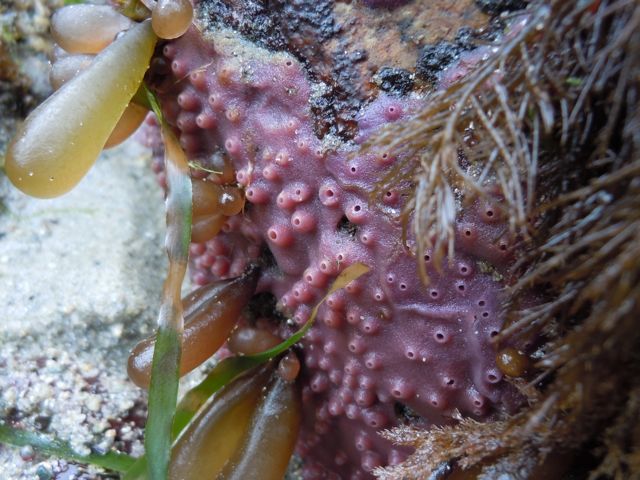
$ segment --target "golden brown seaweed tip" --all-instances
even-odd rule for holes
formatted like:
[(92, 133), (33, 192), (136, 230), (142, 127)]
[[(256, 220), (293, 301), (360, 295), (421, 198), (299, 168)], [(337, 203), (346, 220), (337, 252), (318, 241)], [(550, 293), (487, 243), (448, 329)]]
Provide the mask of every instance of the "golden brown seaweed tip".
[(31, 113), (18, 130), (7, 151), (5, 170), (8, 177), (17, 188), (32, 196), (46, 198), (58, 196), (70, 190), (81, 180), (94, 163), (133, 96), (140, 85), (154, 49), (156, 38), (148, 22), (143, 22), (129, 29), (125, 34), (102, 51), (85, 71), (68, 82)]
[[(151, 21), (145, 20), (138, 24), (112, 6), (83, 4), (65, 6), (54, 14), (51, 21), (51, 33), (58, 46), (58, 54), (52, 67), (51, 78), (55, 93), (29, 115), (8, 147), (5, 164), (8, 177), (17, 188), (34, 197), (50, 198), (64, 194), (76, 185), (90, 169), (102, 149), (117, 145), (133, 133), (141, 124), (147, 111), (136, 104), (128, 104), (140, 86), (143, 76), (147, 69), (157, 38), (175, 38), (185, 33), (193, 20), (193, 8), (189, 0), (158, 0), (151, 12)], [(133, 3), (123, 6), (123, 12), (128, 12)]]

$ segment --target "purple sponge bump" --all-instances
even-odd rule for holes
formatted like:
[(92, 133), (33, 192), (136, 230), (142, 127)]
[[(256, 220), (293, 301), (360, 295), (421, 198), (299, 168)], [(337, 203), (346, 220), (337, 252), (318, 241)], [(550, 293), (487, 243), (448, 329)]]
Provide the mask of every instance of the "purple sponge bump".
[[(371, 266), (370, 272), (329, 297), (319, 310), (317, 321), (302, 342), (304, 421), (297, 449), (305, 460), (305, 478), (346, 478), (371, 479), (374, 467), (398, 464), (411, 450), (395, 447), (378, 435), (379, 430), (408, 423), (426, 427), (451, 423), (454, 411), (482, 420), (513, 407), (516, 396), (496, 366), (491, 339), (503, 325), (501, 310), (503, 282), (498, 280), (514, 260), (513, 240), (501, 233), (506, 230), (498, 194), (489, 201), (475, 201), (459, 218), (456, 234), (456, 257), (436, 268), (429, 252), (417, 260), (413, 238), (403, 246), (401, 225), (395, 218), (401, 211), (404, 199), (392, 189), (371, 204), (368, 199), (376, 184), (396, 159), (392, 151), (357, 155), (356, 145), (314, 135), (309, 98), (318, 86), (311, 83), (301, 64), (289, 55), (263, 50), (227, 32), (212, 33), (205, 40), (194, 30), (167, 44), (152, 64), (152, 78), (167, 121), (174, 126), (190, 158), (207, 159), (225, 153), (248, 200), (244, 212), (229, 219), (220, 234), (191, 248), (193, 279), (200, 284), (237, 275), (268, 247), (277, 267), (264, 270), (257, 289), (274, 294), (281, 310), (302, 325), (337, 274), (356, 261)], [(408, 116), (426, 100), (381, 95), (359, 113), (357, 142), (362, 142), (382, 126)], [(417, 262), (424, 262), (431, 284), (421, 283)], [(292, 326), (281, 326), (282, 336), (290, 334)]]

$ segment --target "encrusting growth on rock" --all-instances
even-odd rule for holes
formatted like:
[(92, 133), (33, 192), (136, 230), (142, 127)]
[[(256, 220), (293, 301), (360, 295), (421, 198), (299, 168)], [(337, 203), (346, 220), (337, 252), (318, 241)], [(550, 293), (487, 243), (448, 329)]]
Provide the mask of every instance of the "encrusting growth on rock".
[[(400, 462), (409, 451), (393, 447), (376, 432), (407, 421), (399, 411), (410, 408), (421, 427), (444, 422), (456, 409), (476, 418), (488, 419), (502, 411), (512, 411), (519, 403), (517, 391), (506, 383), (495, 363), (491, 340), (500, 330), (504, 319), (500, 313), (502, 281), (514, 259), (514, 237), (509, 235), (501, 211), (501, 195), (471, 204), (457, 222), (458, 247), (454, 258), (440, 268), (427, 253), (417, 258), (413, 240), (402, 244), (402, 224), (392, 218), (399, 215), (405, 200), (395, 188), (380, 194), (372, 204), (369, 197), (379, 177), (399, 160), (394, 150), (381, 150), (361, 155), (357, 145), (337, 144), (331, 151), (314, 133), (309, 103), (313, 86), (299, 62), (289, 55), (267, 53), (226, 30), (207, 33), (203, 37), (194, 29), (166, 45), (152, 63), (151, 87), (158, 93), (166, 121), (177, 128), (181, 145), (190, 157), (207, 170), (194, 171), (212, 184), (220, 182), (219, 175), (205, 171), (218, 169), (219, 151), (236, 171), (236, 182), (244, 189), (247, 203), (243, 214), (228, 218), (218, 235), (198, 236), (192, 247), (192, 275), (199, 284), (239, 275), (250, 262), (259, 261), (266, 245), (277, 265), (262, 270), (257, 291), (274, 293), (282, 310), (301, 326), (329, 284), (344, 267), (359, 261), (373, 267), (371, 272), (330, 297), (320, 309), (317, 323), (303, 340), (302, 375), (304, 415), (298, 449), (305, 460), (306, 475), (313, 478), (329, 471), (356, 478), (370, 478), (373, 467)], [(361, 143), (386, 124), (403, 120), (425, 103), (418, 95), (404, 98), (381, 95), (359, 113), (357, 143)], [(430, 274), (430, 285), (422, 285), (416, 264), (422, 263)], [(279, 326), (280, 335), (287, 336), (291, 327)]]
[[(454, 426), (422, 431), (402, 426), (385, 434), (386, 438), (418, 449), (406, 463), (376, 471), (382, 479), (424, 478), (444, 464), (472, 467), (483, 480), (514, 472), (529, 472), (527, 478), (563, 478), (571, 472), (577, 478), (635, 478), (640, 470), (637, 428), (623, 425), (638, 405), (638, 316), (640, 312), (638, 203), (639, 145), (637, 138), (640, 58), (640, 8), (635, 2), (615, 1), (581, 2), (531, 2), (525, 17), (517, 18), (505, 44), (481, 66), (444, 91), (410, 121), (393, 125), (367, 143), (368, 149), (399, 148), (408, 156), (419, 154), (420, 162), (404, 162), (393, 169), (378, 188), (382, 190), (410, 178), (418, 185), (406, 209), (417, 232), (435, 229), (436, 237), (423, 237), (425, 250), (433, 245), (446, 252), (453, 220), (446, 206), (433, 199), (444, 198), (454, 189), (478, 191), (490, 198), (494, 178), (505, 195), (501, 207), (512, 231), (528, 241), (521, 247), (527, 253), (510, 269), (518, 274), (507, 284), (508, 303), (503, 306), (508, 322), (494, 341), (500, 347), (497, 364), (506, 375), (520, 376), (524, 371), (530, 382), (513, 381), (529, 398), (530, 406), (501, 421), (482, 424), (467, 419)], [(530, 357), (508, 343), (534, 339), (541, 345)], [(532, 303), (531, 292), (540, 297)]]

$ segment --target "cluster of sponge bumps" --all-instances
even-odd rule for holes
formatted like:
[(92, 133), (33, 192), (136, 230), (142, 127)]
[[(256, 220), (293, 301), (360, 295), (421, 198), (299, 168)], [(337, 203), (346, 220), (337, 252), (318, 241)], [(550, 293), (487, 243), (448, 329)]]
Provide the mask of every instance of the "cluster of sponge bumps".
[[(236, 183), (245, 190), (246, 210), (227, 221), (218, 236), (192, 246), (192, 274), (197, 284), (239, 275), (249, 262), (268, 255), (272, 265), (263, 269), (258, 290), (274, 294), (280, 310), (293, 321), (289, 328), (304, 323), (335, 277), (348, 265), (362, 261), (371, 271), (330, 296), (320, 310), (315, 325), (302, 342), (304, 420), (298, 450), (305, 462), (305, 478), (370, 479), (375, 467), (397, 464), (411, 452), (392, 445), (376, 433), (400, 424), (435, 425), (451, 423), (454, 412), (484, 420), (514, 404), (516, 396), (495, 364), (495, 351), (491, 341), (504, 323), (500, 315), (502, 276), (513, 259), (513, 241), (506, 234), (498, 202), (478, 201), (465, 208), (457, 223), (456, 254), (436, 268), (429, 253), (417, 259), (412, 239), (404, 243), (399, 215), (406, 200), (401, 190), (376, 191), (376, 185), (397, 159), (392, 150), (359, 154), (359, 144), (386, 124), (405, 118), (425, 100), (417, 97), (380, 96), (362, 109), (358, 119), (359, 134), (353, 143), (330, 137), (317, 138), (309, 105), (311, 97), (322, 93), (323, 85), (310, 81), (303, 66), (291, 55), (270, 52), (245, 41), (229, 30), (203, 34), (193, 29), (181, 38), (164, 44), (152, 63), (152, 80), (167, 121), (174, 127), (191, 161), (211, 170), (233, 169)], [(218, 183), (224, 178), (201, 169), (194, 176)], [(424, 262), (431, 281), (426, 286), (418, 274), (418, 262)]]

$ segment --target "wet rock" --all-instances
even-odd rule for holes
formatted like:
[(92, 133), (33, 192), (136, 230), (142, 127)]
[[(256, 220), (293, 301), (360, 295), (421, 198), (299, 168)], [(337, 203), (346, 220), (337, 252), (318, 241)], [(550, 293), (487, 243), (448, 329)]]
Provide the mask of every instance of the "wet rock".
[(525, 0), (476, 0), (477, 5), (484, 13), (492, 15), (497, 15), (503, 12), (519, 10), (525, 8), (528, 2)]
[(417, 75), (426, 81), (431, 82), (435, 82), (439, 73), (452, 63), (458, 58), (461, 51), (460, 47), (452, 42), (441, 41), (435, 44), (425, 45), (422, 49), (419, 56), (416, 67), (416, 71)]
[(377, 74), (374, 78), (374, 80), (381, 90), (392, 94), (405, 95), (409, 93), (413, 87), (414, 82), (414, 78), (412, 74), (406, 70), (398, 68), (384, 67)]

